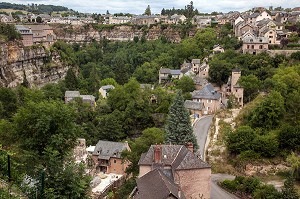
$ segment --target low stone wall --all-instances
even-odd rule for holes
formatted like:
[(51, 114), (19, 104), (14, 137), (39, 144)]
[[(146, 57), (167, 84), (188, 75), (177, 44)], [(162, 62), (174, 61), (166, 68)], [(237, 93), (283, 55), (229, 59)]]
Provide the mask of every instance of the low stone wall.
[(270, 56), (274, 57), (276, 54), (281, 55), (290, 56), (292, 53), (300, 51), (300, 50), (268, 50), (267, 52)]

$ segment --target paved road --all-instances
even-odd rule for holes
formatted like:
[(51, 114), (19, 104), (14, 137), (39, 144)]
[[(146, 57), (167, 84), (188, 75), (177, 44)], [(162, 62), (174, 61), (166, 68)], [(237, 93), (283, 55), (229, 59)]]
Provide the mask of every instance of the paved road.
[(234, 196), (235, 195), (229, 193), (222, 189), (217, 185), (217, 183), (222, 181), (226, 179), (230, 179), (231, 180), (235, 178), (235, 177), (230, 175), (224, 174), (212, 174), (211, 181), (211, 199), (238, 199), (238, 197)]
[[(204, 157), (205, 144), (206, 142), (209, 130), (212, 120), (213, 116), (205, 116), (197, 121), (194, 126), (194, 132), (197, 138), (197, 142), (199, 146), (200, 154), (201, 152), (202, 157)], [(234, 176), (229, 175), (225, 174), (212, 174), (211, 181), (211, 199), (238, 199), (237, 197), (231, 194), (220, 188), (217, 184), (217, 183), (226, 179), (234, 179)]]
[(198, 145), (199, 145), (199, 149), (202, 156), (203, 157), (204, 157), (204, 153), (206, 140), (208, 135), (208, 131), (210, 127), (212, 120), (213, 116), (205, 116), (197, 121), (194, 126), (194, 132), (196, 136)]

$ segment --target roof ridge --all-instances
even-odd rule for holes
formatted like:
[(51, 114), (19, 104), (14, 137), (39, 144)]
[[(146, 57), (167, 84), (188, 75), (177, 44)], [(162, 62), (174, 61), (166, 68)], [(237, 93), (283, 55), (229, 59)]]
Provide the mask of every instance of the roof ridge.
[(183, 146), (183, 144), (178, 151), (176, 155), (171, 163), (172, 166), (174, 162), (177, 158)]

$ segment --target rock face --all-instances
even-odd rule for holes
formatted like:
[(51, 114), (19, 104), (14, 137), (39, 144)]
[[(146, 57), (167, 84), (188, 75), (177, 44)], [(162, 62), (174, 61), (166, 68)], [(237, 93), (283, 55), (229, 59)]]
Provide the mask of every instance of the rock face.
[[(88, 42), (94, 40), (98, 41), (102, 38), (105, 38), (109, 40), (116, 41), (132, 41), (137, 36), (140, 40), (144, 36), (148, 40), (155, 40), (163, 36), (168, 40), (175, 43), (179, 43), (181, 41), (180, 32), (178, 29), (173, 28), (169, 26), (167, 27), (163, 27), (159, 25), (154, 26), (150, 27), (141, 26), (121, 25), (109, 27), (101, 29), (96, 29), (91, 26), (70, 26), (60, 26), (54, 27), (54, 32), (57, 40), (63, 40), (67, 42)], [(192, 31), (188, 33), (190, 37), (195, 34), (196, 30), (192, 30)]]
[(69, 67), (64, 65), (60, 60), (60, 57), (55, 53), (50, 54), (50, 53), (42, 47), (24, 47), (18, 43), (12, 42), (0, 42), (0, 87), (15, 87), (23, 82), (25, 76), (31, 87), (32, 86), (36, 86), (40, 87), (48, 83), (56, 82), (65, 76), (67, 71)]

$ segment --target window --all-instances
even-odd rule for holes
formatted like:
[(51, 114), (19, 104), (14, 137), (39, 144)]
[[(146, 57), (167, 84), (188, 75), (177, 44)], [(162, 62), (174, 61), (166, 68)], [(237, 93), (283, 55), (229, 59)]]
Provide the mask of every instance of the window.
[(251, 48), (250, 47), (250, 45), (247, 45), (247, 49)]
[(116, 160), (114, 160), (114, 163), (116, 163)]
[(273, 36), (269, 36), (269, 38), (273, 38)]
[(251, 48), (254, 49), (254, 45), (252, 45)]
[(259, 49), (263, 49), (263, 45), (261, 45), (260, 44)]

